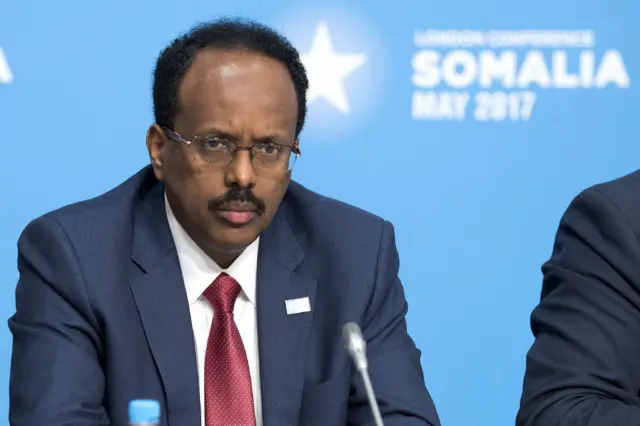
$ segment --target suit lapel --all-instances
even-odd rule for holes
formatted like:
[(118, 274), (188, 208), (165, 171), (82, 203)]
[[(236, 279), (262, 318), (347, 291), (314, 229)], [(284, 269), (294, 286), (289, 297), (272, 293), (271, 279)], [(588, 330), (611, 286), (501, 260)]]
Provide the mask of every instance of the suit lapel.
[[(257, 309), (263, 416), (264, 425), (297, 424), (297, 418), (300, 407), (315, 299), (316, 280), (295, 271), (304, 257), (304, 252), (288, 222), (285, 208), (282, 204), (271, 224), (263, 234), (261, 238), (258, 263), (258, 300)], [(288, 315), (285, 306), (286, 300), (309, 297), (311, 311)]]
[(171, 425), (200, 425), (200, 410), (197, 363), (188, 302), (177, 255), (166, 217), (164, 202), (164, 186), (157, 182), (139, 201), (134, 212), (134, 233), (132, 251), (132, 259), (138, 266), (132, 275), (130, 285), (150, 349), (162, 380), (166, 394), (167, 404), (163, 409)]

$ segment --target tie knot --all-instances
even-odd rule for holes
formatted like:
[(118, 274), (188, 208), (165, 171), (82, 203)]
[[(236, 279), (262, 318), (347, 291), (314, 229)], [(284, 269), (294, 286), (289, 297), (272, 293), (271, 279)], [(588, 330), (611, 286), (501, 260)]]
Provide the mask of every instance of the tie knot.
[(241, 288), (237, 281), (233, 278), (225, 273), (221, 273), (204, 292), (204, 295), (211, 304), (216, 312), (232, 313), (235, 302), (240, 292)]

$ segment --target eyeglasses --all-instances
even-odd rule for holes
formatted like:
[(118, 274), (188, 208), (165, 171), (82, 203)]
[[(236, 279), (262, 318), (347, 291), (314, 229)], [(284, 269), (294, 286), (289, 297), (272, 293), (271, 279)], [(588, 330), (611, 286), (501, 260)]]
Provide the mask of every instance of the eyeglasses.
[(244, 150), (250, 151), (253, 166), (260, 169), (271, 171), (275, 171), (284, 169), (291, 171), (297, 159), (301, 154), (296, 141), (292, 146), (283, 145), (272, 142), (260, 142), (248, 147), (240, 147), (236, 142), (215, 136), (195, 136), (191, 140), (187, 140), (177, 133), (167, 128), (162, 127), (166, 135), (171, 140), (193, 146), (200, 158), (207, 163), (220, 167), (224, 167), (230, 164), (235, 156), (237, 151)]

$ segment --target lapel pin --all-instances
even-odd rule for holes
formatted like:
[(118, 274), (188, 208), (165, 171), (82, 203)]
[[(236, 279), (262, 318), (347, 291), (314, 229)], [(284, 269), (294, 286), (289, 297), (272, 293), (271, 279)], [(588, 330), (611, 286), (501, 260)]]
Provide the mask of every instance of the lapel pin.
[(287, 300), (285, 302), (287, 315), (300, 314), (298, 313), (310, 312), (311, 310), (310, 304), (309, 297), (300, 298)]

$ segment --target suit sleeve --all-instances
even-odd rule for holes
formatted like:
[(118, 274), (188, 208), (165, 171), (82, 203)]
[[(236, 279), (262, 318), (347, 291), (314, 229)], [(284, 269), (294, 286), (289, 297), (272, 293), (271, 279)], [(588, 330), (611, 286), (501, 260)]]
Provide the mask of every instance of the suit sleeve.
[(13, 345), (10, 378), (10, 425), (15, 426), (58, 426), (76, 424), (91, 426), (108, 425), (109, 421), (103, 405), (105, 382), (100, 362), (101, 354), (101, 345), (97, 322), (92, 311), (81, 269), (73, 247), (61, 226), (54, 219), (43, 217), (30, 223), (20, 237), (18, 244), (18, 261), (19, 279), (16, 290), (16, 312), (9, 320), (9, 327), (13, 335)]
[(551, 259), (543, 265), (543, 285), (541, 301), (531, 314), (531, 325), (535, 340), (528, 354), (521, 404), (516, 426), (640, 426), (640, 289), (640, 247), (636, 235), (621, 210), (595, 187), (576, 197), (563, 216), (558, 229)]
[[(440, 422), (433, 402), (425, 386), (423, 373), (420, 362), (421, 354), (408, 334), (405, 316), (408, 309), (402, 285), (398, 277), (399, 263), (393, 227), (389, 222), (384, 222), (379, 251), (375, 284), (372, 297), (362, 325), (363, 336), (367, 342), (367, 352), (371, 382), (377, 397), (383, 419), (386, 426), (399, 426), (420, 425), (439, 426)], [(349, 405), (349, 424), (358, 425), (373, 425), (374, 421), (368, 405), (363, 381), (354, 367), (354, 386)]]

